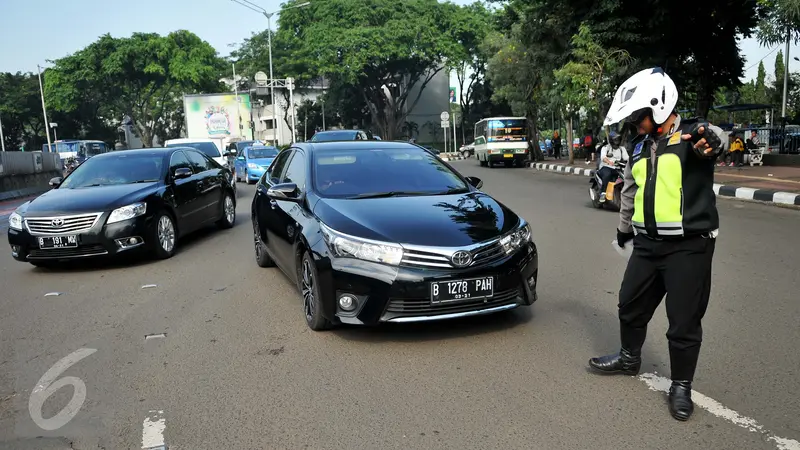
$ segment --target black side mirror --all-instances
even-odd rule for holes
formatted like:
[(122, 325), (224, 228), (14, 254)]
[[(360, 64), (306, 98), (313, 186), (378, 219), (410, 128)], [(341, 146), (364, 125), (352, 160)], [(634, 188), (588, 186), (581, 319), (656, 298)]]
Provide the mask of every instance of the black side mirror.
[(267, 191), (267, 196), (272, 199), (276, 200), (293, 201), (300, 201), (300, 191), (295, 183), (283, 183), (270, 187)]
[(466, 179), (469, 183), (471, 185), (477, 189), (480, 189), (483, 185), (483, 183), (481, 179), (477, 177), (471, 176), (467, 176)]
[(61, 177), (55, 177), (49, 180), (49, 185), (53, 188), (57, 188), (63, 182), (63, 178)]
[(174, 175), (174, 179), (176, 180), (190, 177), (192, 176), (192, 172), (190, 168), (179, 168), (175, 170)]

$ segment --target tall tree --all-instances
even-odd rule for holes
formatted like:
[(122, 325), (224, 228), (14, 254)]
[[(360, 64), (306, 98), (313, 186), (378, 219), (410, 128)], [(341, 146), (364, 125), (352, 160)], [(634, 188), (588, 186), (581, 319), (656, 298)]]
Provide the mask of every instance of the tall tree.
[(0, 120), (2, 121), (5, 144), (7, 150), (18, 150), (21, 146), (28, 150), (41, 150), (41, 145), (46, 143), (44, 123), (37, 76), (30, 73), (18, 73), (14, 74), (8, 73), (0, 73)]
[(218, 81), (226, 68), (211, 45), (187, 31), (177, 31), (165, 36), (149, 33), (135, 33), (129, 38), (115, 38), (107, 35), (74, 54), (56, 61), (46, 80), (46, 94), (58, 109), (68, 112), (74, 111), (85, 101), (102, 102), (107, 116), (119, 120), (125, 115), (132, 119), (144, 145), (152, 146), (158, 125), (175, 107), (174, 98), (186, 93), (211, 92), (221, 89)]
[(312, 2), (309, 7), (287, 10), (280, 17), (276, 40), (292, 48), (294, 68), (288, 67), (287, 72), (296, 75), (337, 77), (343, 82), (358, 87), (358, 94), (368, 106), (372, 120), (386, 139), (394, 139), (398, 134), (408, 114), (416, 105), (430, 81), (443, 70), (447, 61), (457, 53), (457, 45), (448, 33), (457, 15), (458, 6), (433, 0), (329, 0), (324, 2)]

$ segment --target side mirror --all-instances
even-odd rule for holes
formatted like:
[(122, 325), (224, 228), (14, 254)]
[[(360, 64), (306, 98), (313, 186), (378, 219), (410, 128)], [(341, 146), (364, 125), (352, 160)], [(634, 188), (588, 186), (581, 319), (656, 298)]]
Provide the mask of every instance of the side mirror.
[(62, 177), (55, 177), (49, 180), (49, 185), (53, 188), (57, 188), (63, 181)]
[(223, 157), (229, 157), (234, 156), (236, 155), (236, 151), (232, 150), (229, 150), (223, 154)]
[(466, 179), (470, 185), (471, 185), (477, 189), (480, 189), (483, 185), (483, 183), (481, 179), (477, 177), (471, 176), (467, 176)]
[(174, 179), (176, 180), (191, 177), (192, 173), (191, 169), (187, 168), (179, 168), (175, 170), (174, 175)]
[(283, 183), (270, 187), (267, 191), (267, 196), (272, 199), (276, 200), (291, 201), (298, 201), (300, 198), (300, 193), (299, 189), (295, 183)]

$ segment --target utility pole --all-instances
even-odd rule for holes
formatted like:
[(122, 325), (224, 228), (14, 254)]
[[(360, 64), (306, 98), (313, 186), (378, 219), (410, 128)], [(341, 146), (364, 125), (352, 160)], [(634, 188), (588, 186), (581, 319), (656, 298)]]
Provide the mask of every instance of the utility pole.
[(4, 137), (2, 127), (2, 121), (0, 117), (0, 144), (3, 152), (7, 151), (5, 149)]
[(47, 118), (46, 106), (44, 97), (43, 92), (43, 87), (41, 73), (41, 67), (37, 64), (38, 74), (38, 78), (40, 87), (41, 99), (43, 111), (44, 121), (44, 125), (46, 133), (48, 145), (48, 150), (53, 153), (54, 150), (50, 139), (49, 126), (49, 122)]
[(783, 92), (782, 108), (781, 129), (781, 137), (779, 153), (782, 154), (785, 152), (786, 131), (786, 112), (788, 89), (789, 65), (790, 60), (789, 56), (791, 36), (791, 32), (787, 26), (786, 35), (786, 47), (784, 69)]

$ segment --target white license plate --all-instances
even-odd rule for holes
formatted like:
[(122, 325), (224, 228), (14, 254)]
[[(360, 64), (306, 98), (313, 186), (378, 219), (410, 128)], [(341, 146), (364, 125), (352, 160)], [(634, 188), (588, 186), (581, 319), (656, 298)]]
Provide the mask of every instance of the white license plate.
[(73, 236), (63, 236), (41, 237), (38, 238), (39, 244), (40, 249), (52, 249), (69, 248), (73, 248), (78, 246), (78, 241), (77, 236), (71, 235)]

